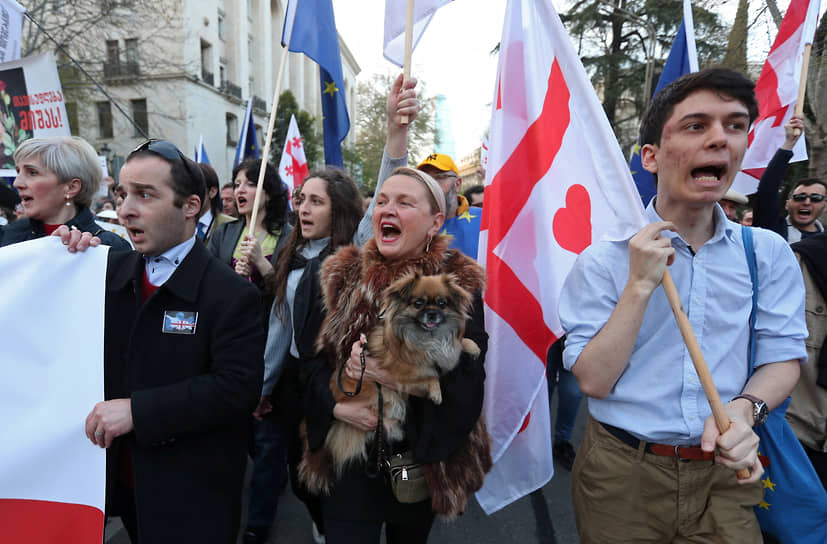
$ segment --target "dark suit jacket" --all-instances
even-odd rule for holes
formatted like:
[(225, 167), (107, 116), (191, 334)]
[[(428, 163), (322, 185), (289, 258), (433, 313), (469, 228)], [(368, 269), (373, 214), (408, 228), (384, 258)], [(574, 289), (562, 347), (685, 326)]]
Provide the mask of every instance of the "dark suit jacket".
[[(232, 221), (219, 225), (215, 230), (209, 240), (208, 247), (212, 254), (217, 257), (220, 261), (228, 265), (232, 265), (232, 256), (246, 222), (243, 217), (235, 221)], [(271, 264), (275, 265), (275, 261), (278, 251), (285, 242), (292, 231), (293, 226), (286, 221), (282, 224), (282, 228), (276, 248), (270, 260)]]
[[(107, 455), (107, 495), (109, 507), (122, 470), (122, 448), (131, 449), (138, 527), (142, 542), (161, 543), (169, 542), (234, 543), (239, 529), (242, 487), (247, 455), (248, 419), (258, 400), (262, 384), (264, 338), (257, 290), (212, 256), (202, 244), (196, 244), (169, 279), (142, 306), (140, 297), (144, 260), (138, 252), (110, 252), (107, 274), (105, 338), (105, 398), (131, 398), (134, 432), (117, 439)], [(164, 312), (197, 312), (194, 334), (172, 334), (163, 332)]]

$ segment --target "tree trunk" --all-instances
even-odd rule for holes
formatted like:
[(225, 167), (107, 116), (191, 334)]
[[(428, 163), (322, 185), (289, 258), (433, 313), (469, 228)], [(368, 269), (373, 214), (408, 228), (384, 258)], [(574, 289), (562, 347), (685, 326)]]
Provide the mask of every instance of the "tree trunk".
[(722, 64), (724, 66), (741, 72), (747, 74), (747, 51), (746, 47), (747, 39), (748, 13), (748, 0), (740, 0), (734, 22), (729, 37), (729, 41), (726, 54)]
[(808, 145), (809, 167), (809, 176), (827, 180), (827, 54), (827, 17), (823, 17), (816, 32), (809, 67), (807, 82), (807, 103), (810, 107), (805, 110), (805, 132)]
[[(606, 76), (604, 84), (604, 100), (603, 105), (610, 124), (614, 127), (618, 103), (621, 91), (620, 87), (617, 83), (620, 75), (620, 63), (622, 54), (624, 17), (619, 11), (613, 11), (610, 17), (612, 30), (612, 39), (610, 43), (608, 65), (606, 69)], [(623, 10), (625, 2), (621, 1), (616, 4)]]
[(767, 6), (770, 12), (772, 18), (777, 28), (779, 28), (783, 19), (783, 17), (780, 12), (776, 0), (767, 0)]

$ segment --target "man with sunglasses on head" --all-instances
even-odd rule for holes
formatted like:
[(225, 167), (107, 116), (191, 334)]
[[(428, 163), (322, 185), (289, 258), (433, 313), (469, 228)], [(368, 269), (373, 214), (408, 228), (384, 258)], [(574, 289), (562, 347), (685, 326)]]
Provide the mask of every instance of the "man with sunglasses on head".
[[(196, 243), (196, 226), (206, 185), (200, 169), (168, 141), (147, 141), (129, 155), (119, 175), (124, 201), (118, 213), (137, 251), (109, 253), (107, 272), (104, 339), (105, 401), (96, 404), (85, 421), (85, 433), (94, 444), (107, 449), (107, 515), (120, 515), (133, 542), (164, 542), (235, 543), (239, 529), (243, 479), (247, 459), (248, 415), (256, 406), (262, 385), (264, 337), (257, 290), (212, 256), (203, 244)], [(71, 252), (99, 243), (90, 234), (64, 229), (59, 233)]]

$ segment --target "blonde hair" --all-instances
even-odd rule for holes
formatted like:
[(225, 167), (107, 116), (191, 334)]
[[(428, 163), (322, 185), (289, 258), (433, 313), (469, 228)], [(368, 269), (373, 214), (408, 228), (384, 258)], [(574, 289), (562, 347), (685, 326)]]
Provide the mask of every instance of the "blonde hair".
[(82, 138), (74, 136), (59, 136), (43, 138), (32, 138), (25, 141), (18, 147), (14, 154), (14, 162), (18, 164), (28, 158), (34, 158), (43, 163), (44, 167), (55, 174), (58, 179), (59, 183), (66, 183), (76, 178), (81, 181), (81, 188), (73, 200), (80, 207), (87, 207), (91, 204), (94, 194), (98, 191), (103, 174), (101, 166), (96, 153), (92, 146)]
[(429, 201), (432, 214), (441, 213), (444, 215), (446, 211), (446, 204), (444, 192), (434, 178), (428, 174), (420, 170), (404, 166), (395, 168), (391, 175), (400, 175), (413, 178), (420, 182), (426, 188), (426, 192), (429, 196)]

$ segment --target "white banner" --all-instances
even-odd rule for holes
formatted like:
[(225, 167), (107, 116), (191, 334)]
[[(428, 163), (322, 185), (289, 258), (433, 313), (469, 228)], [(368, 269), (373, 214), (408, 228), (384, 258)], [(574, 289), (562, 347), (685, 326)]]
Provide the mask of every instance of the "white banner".
[(0, 63), (20, 59), (21, 49), (22, 23), (24, 14), (26, 10), (19, 4), (13, 0), (0, 0)]
[(51, 52), (43, 55), (27, 57), (0, 65), (0, 176), (9, 177), (16, 177), (13, 160), (14, 151), (24, 140), (34, 137), (69, 136), (70, 132), (62, 90), (54, 58)]
[(89, 248), (84, 254), (70, 254), (57, 237), (46, 237), (0, 248), (0, 329), (4, 338), (0, 345), (0, 518), (0, 542), (22, 542), (31, 543), (64, 542), (98, 544), (102, 541), (105, 492), (105, 451), (92, 444), (85, 435), (85, 419), (95, 404), (103, 399), (103, 343), (105, 280), (108, 247)]

